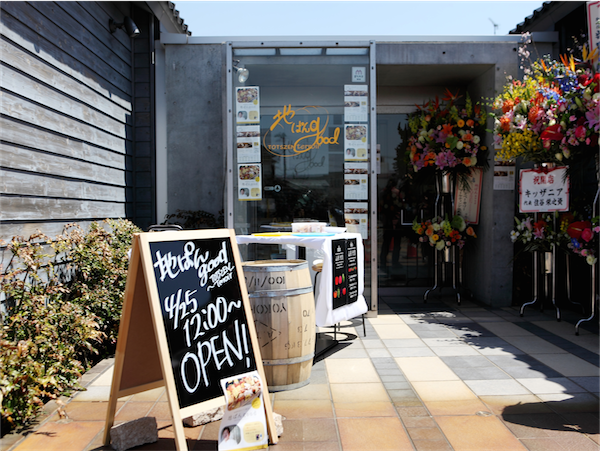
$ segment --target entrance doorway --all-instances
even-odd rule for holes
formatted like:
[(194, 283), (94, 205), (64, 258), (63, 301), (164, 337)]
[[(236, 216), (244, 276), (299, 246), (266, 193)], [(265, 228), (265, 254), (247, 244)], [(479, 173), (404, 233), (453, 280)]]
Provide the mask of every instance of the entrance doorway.
[(377, 114), (377, 134), (380, 151), (380, 166), (377, 179), (378, 199), (378, 272), (378, 288), (396, 288), (393, 293), (401, 295), (405, 292), (415, 293), (415, 288), (430, 288), (433, 283), (433, 249), (427, 244), (419, 243), (416, 234), (412, 229), (413, 220), (431, 217), (435, 200), (435, 186), (415, 185), (405, 162), (400, 130), (406, 128), (408, 114)]

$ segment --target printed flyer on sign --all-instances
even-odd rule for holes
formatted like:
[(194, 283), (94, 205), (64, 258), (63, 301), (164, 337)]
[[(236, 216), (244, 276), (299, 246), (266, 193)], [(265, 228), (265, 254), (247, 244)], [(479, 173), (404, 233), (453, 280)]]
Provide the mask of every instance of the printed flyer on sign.
[(514, 190), (515, 186), (516, 167), (514, 162), (506, 161), (499, 161), (494, 163), (494, 183), (493, 190)]
[(344, 198), (351, 200), (368, 200), (368, 163), (345, 163), (344, 168)]
[(368, 85), (344, 85), (344, 122), (368, 122)]
[(262, 199), (261, 164), (238, 164), (238, 200), (243, 201), (253, 201)]
[(268, 447), (268, 438), (262, 388), (263, 384), (257, 371), (253, 371), (248, 373), (242, 374), (226, 379), (220, 380), (227, 403), (219, 431), (218, 451), (247, 450), (263, 449)]
[(345, 225), (348, 233), (360, 233), (363, 239), (368, 239), (368, 202), (344, 202), (344, 209)]
[(344, 153), (345, 161), (367, 161), (368, 157), (367, 146), (367, 125), (353, 124), (346, 124), (344, 130)]
[(250, 125), (246, 126), (236, 126), (237, 148), (237, 163), (257, 163), (261, 161), (260, 134), (260, 125)]
[(259, 117), (260, 106), (259, 99), (259, 87), (238, 87), (236, 90), (236, 124), (247, 124), (256, 123), (260, 122)]

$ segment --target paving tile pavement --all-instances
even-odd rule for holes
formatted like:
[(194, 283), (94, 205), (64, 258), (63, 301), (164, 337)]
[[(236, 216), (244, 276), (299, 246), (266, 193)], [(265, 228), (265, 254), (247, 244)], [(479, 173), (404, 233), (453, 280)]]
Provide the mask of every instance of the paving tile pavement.
[[(577, 337), (567, 314), (559, 324), (552, 313), (527, 312), (520, 318), (518, 308), (492, 309), (464, 300), (460, 306), (450, 299), (431, 299), (425, 306), (420, 298), (381, 297), (378, 318), (365, 318), (366, 337), (363, 333), (360, 319), (343, 323), (337, 346), (314, 361), (309, 386), (271, 394), (274, 411), (284, 416), (284, 433), (273, 450), (364, 451), (531, 451), (600, 450), (599, 388), (600, 384), (598, 322), (585, 323)], [(114, 359), (106, 359), (85, 374), (81, 382), (87, 389), (63, 400), (65, 416), (57, 415), (57, 403), (49, 403), (39, 421), (23, 434), (7, 434), (0, 442), (2, 451), (97, 451), (113, 449), (101, 443)], [(147, 416), (156, 417), (160, 441), (134, 448), (138, 450), (175, 450), (171, 417), (164, 389), (160, 388), (119, 399), (115, 424)], [(216, 450), (219, 421), (185, 430), (189, 450)]]

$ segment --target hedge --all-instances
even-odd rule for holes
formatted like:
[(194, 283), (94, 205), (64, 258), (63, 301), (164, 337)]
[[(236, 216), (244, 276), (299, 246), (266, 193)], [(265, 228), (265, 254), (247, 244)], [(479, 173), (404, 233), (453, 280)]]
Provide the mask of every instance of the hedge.
[(61, 235), (53, 239), (39, 233), (28, 238), (16, 237), (9, 243), (1, 243), (10, 259), (0, 275), (0, 299), (3, 304), (0, 335), (0, 383), (2, 434), (25, 425), (36, 417), (45, 402), (80, 389), (79, 380), (82, 374), (99, 360), (114, 353), (127, 274), (128, 256), (133, 234), (142, 231), (128, 220), (107, 220), (100, 223), (92, 223), (86, 233), (76, 224), (68, 225)]

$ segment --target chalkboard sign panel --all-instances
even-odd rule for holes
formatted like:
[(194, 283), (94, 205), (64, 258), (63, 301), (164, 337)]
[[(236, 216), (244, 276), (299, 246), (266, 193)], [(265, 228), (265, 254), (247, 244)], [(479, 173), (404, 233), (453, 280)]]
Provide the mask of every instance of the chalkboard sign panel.
[(248, 320), (244, 311), (241, 290), (229, 239), (213, 238), (150, 243), (150, 250), (163, 320), (180, 409), (223, 395), (220, 379), (256, 370), (256, 363), (252, 352), (248, 329)]
[[(261, 377), (265, 394), (268, 390), (238, 249), (233, 230), (220, 229), (216, 230), (141, 233), (134, 236), (117, 345), (113, 378), (107, 411), (104, 438), (105, 445), (110, 444), (110, 430), (114, 422), (117, 400), (121, 397), (164, 386), (172, 414), (176, 446), (179, 451), (188, 450), (181, 419), (226, 404), (220, 380), (255, 370)], [(264, 396), (264, 405), (270, 443), (276, 444), (278, 440), (269, 396)]]

